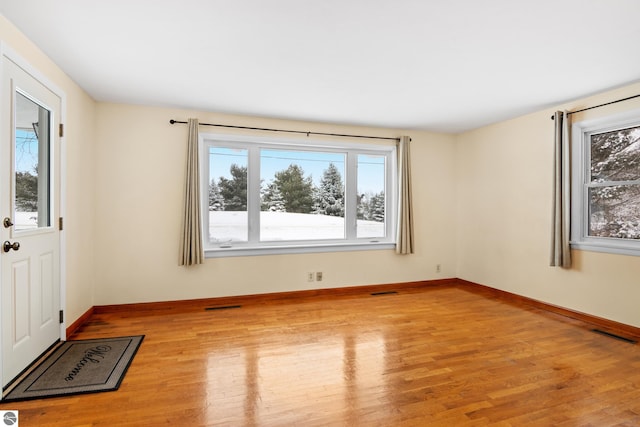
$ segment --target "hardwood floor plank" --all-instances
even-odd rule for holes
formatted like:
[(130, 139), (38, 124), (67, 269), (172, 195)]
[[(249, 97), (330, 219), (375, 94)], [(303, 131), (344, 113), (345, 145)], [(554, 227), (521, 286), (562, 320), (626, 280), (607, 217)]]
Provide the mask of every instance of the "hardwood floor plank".
[(136, 312), (121, 310), (95, 310), (88, 322), (76, 331), (75, 339), (145, 334), (144, 340), (119, 390), (114, 392), (1, 404), (0, 410), (19, 409), (21, 426), (137, 426), (160, 425), (195, 426), (325, 426), (329, 425), (370, 426), (457, 426), (640, 425), (640, 346), (593, 333), (579, 321), (453, 286), (403, 288), (396, 294), (373, 296), (369, 294), (314, 295), (303, 298), (243, 299), (242, 307), (231, 310), (205, 310), (203, 306)]

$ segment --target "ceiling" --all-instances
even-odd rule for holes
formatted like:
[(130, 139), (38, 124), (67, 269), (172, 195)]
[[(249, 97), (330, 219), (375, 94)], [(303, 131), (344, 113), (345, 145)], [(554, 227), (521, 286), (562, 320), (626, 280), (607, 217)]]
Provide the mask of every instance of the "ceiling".
[(266, 117), (458, 133), (640, 80), (640, 0), (319, 0), (0, 0), (0, 11), (97, 101), (139, 104)]

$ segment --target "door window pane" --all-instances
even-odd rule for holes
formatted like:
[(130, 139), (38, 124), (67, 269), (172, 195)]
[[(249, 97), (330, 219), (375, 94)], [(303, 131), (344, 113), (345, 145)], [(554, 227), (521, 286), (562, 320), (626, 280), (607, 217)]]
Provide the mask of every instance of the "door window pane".
[(246, 242), (248, 238), (247, 193), (247, 170), (248, 150), (222, 147), (209, 147), (209, 189), (208, 193), (209, 213), (209, 241), (221, 244), (228, 242)]
[(50, 112), (46, 109), (19, 92), (16, 92), (14, 158), (15, 171), (14, 180), (14, 207), (15, 211), (14, 226), (17, 231), (47, 227), (51, 226), (50, 202)]

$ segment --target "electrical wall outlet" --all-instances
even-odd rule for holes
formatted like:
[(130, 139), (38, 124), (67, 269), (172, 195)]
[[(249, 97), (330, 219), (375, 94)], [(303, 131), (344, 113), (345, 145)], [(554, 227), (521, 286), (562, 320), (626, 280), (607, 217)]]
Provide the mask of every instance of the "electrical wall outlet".
[(313, 282), (315, 280), (315, 276), (314, 272), (308, 272), (307, 275), (307, 281), (309, 282)]
[(321, 272), (316, 272), (316, 281), (322, 281), (323, 279), (323, 273)]

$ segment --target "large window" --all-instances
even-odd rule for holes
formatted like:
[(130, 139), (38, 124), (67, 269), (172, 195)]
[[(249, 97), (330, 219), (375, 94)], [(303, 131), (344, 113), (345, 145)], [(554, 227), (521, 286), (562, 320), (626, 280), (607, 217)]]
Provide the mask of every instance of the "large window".
[(392, 248), (395, 240), (395, 145), (341, 144), (313, 141), (292, 142), (288, 140), (270, 140), (247, 137), (203, 134), (201, 138), (201, 162), (203, 189), (203, 225), (206, 256), (223, 256), (303, 252)]
[(572, 193), (573, 201), (573, 210), (572, 243), (574, 247), (591, 250), (640, 255), (640, 112), (634, 112), (595, 121), (578, 123), (573, 126), (573, 172), (574, 184)]

